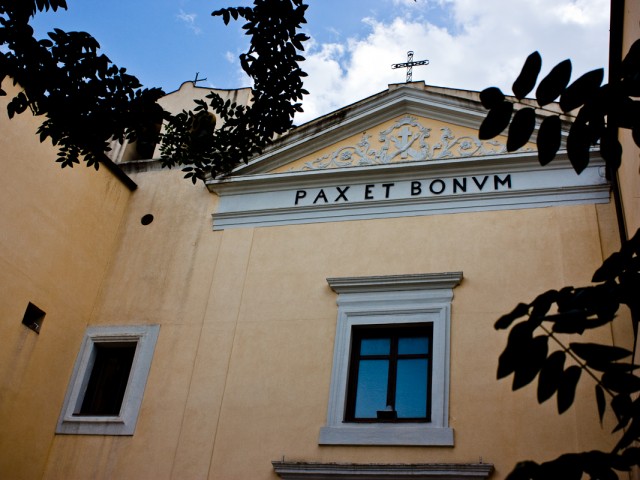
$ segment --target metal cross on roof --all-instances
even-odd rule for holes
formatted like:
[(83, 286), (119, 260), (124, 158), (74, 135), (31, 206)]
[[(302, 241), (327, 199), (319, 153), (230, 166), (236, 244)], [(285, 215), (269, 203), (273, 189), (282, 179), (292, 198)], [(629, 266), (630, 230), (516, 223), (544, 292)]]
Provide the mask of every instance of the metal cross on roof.
[(406, 82), (409, 83), (412, 81), (412, 67), (414, 66), (429, 65), (429, 60), (413, 61), (413, 57), (414, 51), (407, 51), (407, 62), (405, 63), (392, 64), (392, 69), (403, 68), (407, 68)]
[(207, 80), (207, 78), (200, 79), (198, 78), (199, 72), (196, 72), (196, 75), (194, 81), (193, 79), (193, 84), (196, 85), (197, 85), (197, 82), (201, 82)]

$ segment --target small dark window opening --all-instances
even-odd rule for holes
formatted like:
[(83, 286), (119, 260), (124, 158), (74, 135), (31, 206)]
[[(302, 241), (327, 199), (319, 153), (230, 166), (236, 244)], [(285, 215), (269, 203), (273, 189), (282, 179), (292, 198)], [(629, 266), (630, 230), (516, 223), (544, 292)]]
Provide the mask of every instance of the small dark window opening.
[(352, 331), (352, 340), (348, 382), (345, 421), (352, 422), (429, 422), (431, 417), (432, 334), (432, 323), (421, 324), (354, 327)]
[(153, 222), (154, 218), (155, 217), (151, 214), (146, 214), (142, 217), (141, 218), (141, 224), (144, 226), (148, 225)]
[(95, 343), (94, 348), (95, 359), (81, 407), (77, 415), (92, 416), (118, 416), (120, 412), (130, 373), (137, 344), (136, 342), (114, 343)]
[(46, 313), (35, 305), (29, 302), (22, 320), (22, 324), (26, 326), (31, 329), (37, 333), (39, 333)]

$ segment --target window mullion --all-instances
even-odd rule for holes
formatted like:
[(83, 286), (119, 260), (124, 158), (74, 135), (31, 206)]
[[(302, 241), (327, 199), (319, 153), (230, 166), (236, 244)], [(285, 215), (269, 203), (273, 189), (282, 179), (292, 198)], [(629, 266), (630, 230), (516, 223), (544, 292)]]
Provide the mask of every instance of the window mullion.
[(387, 406), (392, 406), (394, 412), (396, 408), (395, 405), (395, 397), (397, 374), (398, 341), (398, 337), (394, 335), (391, 339), (389, 361), (388, 386), (387, 391)]

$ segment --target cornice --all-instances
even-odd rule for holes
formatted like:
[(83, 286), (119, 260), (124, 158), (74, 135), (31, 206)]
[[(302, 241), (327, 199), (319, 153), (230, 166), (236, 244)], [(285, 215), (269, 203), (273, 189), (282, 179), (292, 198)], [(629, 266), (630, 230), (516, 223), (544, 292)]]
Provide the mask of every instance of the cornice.
[(272, 461), (275, 473), (281, 478), (291, 480), (318, 480), (322, 479), (349, 480), (359, 479), (376, 480), (409, 478), (413, 480), (473, 479), (488, 479), (494, 469), (493, 464), (483, 463), (473, 463), (451, 464), (440, 463), (418, 464), (372, 464), (338, 463), (288, 462), (284, 461)]
[(458, 285), (461, 281), (463, 276), (463, 272), (446, 272), (442, 273), (433, 273), (413, 274), (359, 277), (339, 277), (326, 279), (332, 290), (339, 294), (352, 293), (402, 291), (436, 289), (451, 289)]

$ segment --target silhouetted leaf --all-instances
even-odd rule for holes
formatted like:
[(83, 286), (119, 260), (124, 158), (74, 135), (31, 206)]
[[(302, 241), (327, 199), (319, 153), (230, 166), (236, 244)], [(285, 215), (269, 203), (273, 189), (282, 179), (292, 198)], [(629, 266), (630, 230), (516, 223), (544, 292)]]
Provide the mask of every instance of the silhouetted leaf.
[(609, 122), (621, 128), (632, 129), (640, 124), (640, 102), (636, 101), (624, 96), (620, 96), (615, 103), (611, 104), (609, 115), (614, 117), (614, 122)]
[(640, 147), (640, 126), (636, 126), (632, 128), (632, 136), (635, 144)]
[(501, 103), (505, 100), (505, 96), (498, 87), (490, 87), (480, 92), (480, 100), (485, 109), (491, 109), (495, 107)]
[(538, 475), (540, 471), (539, 465), (532, 461), (526, 461), (522, 462), (519, 462), (511, 472), (507, 476), (505, 480), (528, 480), (541, 478)]
[(527, 346), (526, 353), (520, 357), (515, 369), (512, 387), (514, 391), (530, 384), (542, 368), (546, 359), (548, 350), (548, 336), (542, 335), (534, 338)]
[(575, 171), (579, 174), (588, 166), (589, 160), (590, 148), (589, 131), (585, 124), (578, 122), (574, 122), (570, 129), (567, 141), (567, 153), (570, 161)]
[(505, 378), (511, 374), (515, 371), (518, 360), (519, 360), (520, 354), (517, 349), (507, 347), (499, 356), (497, 374), (497, 379)]
[(616, 444), (615, 450), (623, 449), (627, 447), (640, 438), (640, 417), (634, 416), (631, 421), (619, 442)]
[(605, 131), (606, 124), (605, 121), (605, 110), (604, 110), (590, 101), (580, 109), (574, 123), (584, 127), (582, 134), (589, 145), (596, 145)]
[(596, 384), (595, 389), (595, 393), (597, 404), (599, 419), (602, 426), (602, 424), (604, 415), (606, 407), (606, 403), (605, 394), (603, 389), (600, 385)]
[(504, 101), (491, 109), (480, 126), (478, 137), (481, 140), (485, 140), (493, 138), (497, 136), (508, 126), (513, 110), (513, 103), (506, 101)]
[(509, 152), (517, 150), (526, 144), (529, 140), (535, 128), (535, 109), (527, 107), (517, 110), (513, 118), (509, 127), (507, 143), (507, 149)]
[(557, 304), (560, 312), (570, 310), (574, 308), (574, 296), (575, 298), (574, 288), (571, 286), (562, 287), (558, 292)]
[(636, 74), (640, 72), (640, 40), (636, 40), (631, 46), (628, 52), (622, 62), (621, 65), (622, 76), (625, 77)]
[(564, 112), (568, 112), (582, 106), (587, 100), (593, 96), (600, 86), (604, 77), (604, 69), (600, 68), (586, 73), (571, 84), (566, 89), (561, 95), (559, 105)]
[(594, 343), (581, 343), (573, 342), (568, 345), (574, 353), (587, 362), (587, 364), (592, 363), (611, 362), (623, 359), (631, 355), (632, 352), (624, 348), (616, 346), (605, 345)]
[(526, 60), (520, 73), (512, 86), (512, 90), (516, 98), (520, 100), (524, 98), (533, 90), (540, 72), (542, 61), (540, 54), (536, 51), (529, 55)]
[(592, 278), (592, 282), (602, 282), (615, 279), (624, 269), (626, 265), (626, 257), (619, 252), (614, 252), (603, 262), (602, 266), (597, 269)]
[(613, 370), (609, 370), (602, 375), (601, 382), (603, 386), (609, 390), (621, 393), (632, 393), (640, 391), (640, 378), (630, 373)]
[(552, 305), (558, 298), (559, 292), (553, 289), (545, 292), (539, 295), (535, 298), (531, 304), (532, 310), (530, 316), (535, 319), (540, 319), (546, 315), (550, 309)]
[(619, 480), (617, 474), (613, 471), (613, 467), (617, 460), (616, 456), (611, 454), (599, 451), (590, 451), (578, 455), (579, 463), (584, 472), (592, 479), (603, 480)]
[(509, 333), (507, 345), (505, 349), (502, 353), (499, 358), (497, 376), (498, 379), (503, 378), (514, 372), (522, 360), (526, 356), (528, 348), (532, 340), (533, 328), (525, 321), (514, 326)]
[(558, 350), (560, 351), (553, 352), (546, 360), (540, 372), (537, 391), (537, 399), (540, 404), (551, 398), (558, 389), (561, 379), (563, 378), (564, 366), (566, 355), (564, 351)]
[(538, 158), (541, 165), (544, 166), (551, 162), (554, 158), (561, 145), (561, 121), (559, 116), (555, 115), (544, 118), (539, 128), (537, 138)]
[(557, 392), (557, 401), (558, 413), (561, 414), (565, 412), (572, 404), (574, 400), (576, 387), (582, 371), (580, 367), (576, 366), (570, 366), (565, 370)]
[(555, 66), (549, 73), (540, 83), (536, 91), (536, 99), (541, 107), (551, 103), (562, 94), (570, 80), (571, 72), (571, 62), (567, 59)]
[(608, 167), (613, 171), (617, 171), (621, 164), (622, 154), (622, 147), (616, 135), (610, 134), (606, 134), (602, 136), (600, 144), (600, 152)]
[(497, 320), (494, 326), (495, 330), (505, 329), (509, 327), (515, 320), (524, 316), (528, 314), (529, 306), (528, 304), (520, 303), (509, 313), (504, 315)]
[(547, 317), (547, 320), (554, 322), (552, 329), (552, 331), (556, 333), (573, 334), (582, 334), (588, 327), (588, 320), (586, 312), (583, 310), (577, 309), (562, 312), (552, 316)]
[(540, 464), (539, 476), (537, 478), (541, 480), (579, 480), (582, 478), (583, 470), (583, 466), (581, 460), (581, 455), (577, 454), (564, 454), (554, 460)]
[(635, 466), (640, 465), (640, 447), (630, 447), (623, 451), (621, 455), (621, 458), (625, 466), (628, 468)]
[(640, 256), (640, 227), (635, 233), (632, 238), (628, 240), (624, 243), (622, 248), (636, 254), (636, 255)]
[(631, 417), (633, 409), (633, 403), (629, 394), (617, 394), (611, 401), (611, 406), (614, 413), (619, 423), (618, 424), (613, 431), (614, 432), (625, 428), (629, 421)]

